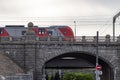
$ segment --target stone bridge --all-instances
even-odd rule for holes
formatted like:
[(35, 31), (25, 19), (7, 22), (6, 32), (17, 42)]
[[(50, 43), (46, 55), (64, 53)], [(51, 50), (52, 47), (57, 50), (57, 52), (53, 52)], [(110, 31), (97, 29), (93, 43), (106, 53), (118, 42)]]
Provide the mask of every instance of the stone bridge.
[[(75, 69), (90, 68), (95, 69), (96, 63), (96, 37), (87, 37), (83, 36), (83, 37), (76, 38), (76, 40), (66, 41), (61, 38), (51, 38), (49, 37), (45, 38), (30, 36), (26, 36), (24, 40), (20, 39), (15, 39), (15, 40), (11, 37), (1, 37), (0, 40), (0, 53), (5, 56), (7, 57), (21, 68), (24, 72), (25, 73), (29, 72), (33, 72), (34, 74), (34, 80), (41, 80), (42, 76), (44, 73), (44, 69), (50, 68), (52, 69), (57, 68), (61, 68), (68, 69), (66, 68)], [(101, 80), (120, 80), (120, 40), (118, 36), (118, 39), (114, 42), (112, 41), (109, 35), (106, 36), (99, 39), (98, 54), (99, 52), (99, 64), (103, 66), (102, 67), (103, 75), (101, 76)], [(34, 38), (36, 39), (31, 39)]]

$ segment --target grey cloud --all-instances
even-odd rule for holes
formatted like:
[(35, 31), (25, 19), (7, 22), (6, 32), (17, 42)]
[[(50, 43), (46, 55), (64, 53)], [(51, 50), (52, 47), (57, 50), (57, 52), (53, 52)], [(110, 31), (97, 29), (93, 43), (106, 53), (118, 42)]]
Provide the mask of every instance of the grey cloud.
[(17, 15), (23, 13), (22, 11), (24, 11), (24, 9), (21, 9), (24, 7), (18, 3), (17, 0), (1, 0), (0, 3), (0, 16), (1, 14), (8, 15), (13, 15), (11, 16)]
[[(115, 12), (112, 10), (117, 10), (115, 11), (119, 10), (120, 4), (119, 6), (120, 0), (51, 0), (47, 2), (46, 0), (45, 0), (48, 5), (48, 7), (49, 9), (49, 6), (54, 5), (51, 7), (59, 7), (60, 10), (61, 8), (61, 12), (63, 8), (66, 7), (68, 8), (68, 6), (72, 6), (73, 8), (70, 10), (74, 10), (74, 8), (77, 9), (75, 8), (79, 8), (82, 3), (83, 2), (88, 4), (89, 5), (95, 5), (95, 6), (99, 5), (109, 9), (112, 13), (112, 11)], [(32, 5), (31, 3), (29, 6), (29, 2), (26, 1), (32, 1), (32, 0), (0, 0), (0, 15), (4, 14), (5, 15), (13, 15), (11, 16), (18, 15), (22, 15), (31, 14), (29, 13), (31, 9), (35, 9), (32, 7), (37, 5), (35, 4)], [(79, 13), (80, 13), (81, 10), (76, 11)], [(40, 10), (44, 12), (44, 8), (43, 6), (43, 10)], [(65, 13), (64, 11), (66, 10), (63, 10), (64, 14)], [(37, 1), (38, 0), (34, 0), (33, 1)], [(37, 7), (41, 7), (40, 5)], [(77, 7), (74, 6), (78, 5), (77, 6)], [(71, 13), (70, 15), (72, 15)]]
[(88, 0), (90, 3), (90, 1), (95, 4), (100, 4), (106, 6), (110, 8), (113, 8), (120, 7), (119, 2), (120, 4), (120, 0)]

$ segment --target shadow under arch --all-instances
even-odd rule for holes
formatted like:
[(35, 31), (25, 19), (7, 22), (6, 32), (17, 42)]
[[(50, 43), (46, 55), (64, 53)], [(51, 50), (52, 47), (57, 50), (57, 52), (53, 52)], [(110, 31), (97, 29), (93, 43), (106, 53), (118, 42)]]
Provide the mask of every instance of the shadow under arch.
[[(96, 55), (94, 54), (89, 53), (89, 52), (78, 51), (76, 52), (70, 52), (59, 55), (45, 62), (45, 69), (49, 69), (47, 68), (54, 69), (62, 68), (65, 69), (80, 69), (87, 68), (85, 69), (90, 68), (94, 68), (95, 70), (96, 62)], [(101, 80), (114, 80), (114, 73), (112, 64), (108, 61), (100, 56), (99, 57), (99, 63), (102, 67), (102, 71), (104, 73), (100, 76), (101, 78)]]

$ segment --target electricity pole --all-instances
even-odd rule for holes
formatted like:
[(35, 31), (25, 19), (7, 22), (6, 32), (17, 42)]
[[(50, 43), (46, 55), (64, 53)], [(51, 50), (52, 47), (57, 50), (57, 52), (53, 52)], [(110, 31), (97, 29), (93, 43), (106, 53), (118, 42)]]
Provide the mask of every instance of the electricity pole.
[(120, 12), (116, 14), (113, 18), (113, 40), (115, 43), (115, 24), (117, 17), (119, 17), (120, 16)]
[(97, 30), (97, 36), (96, 47), (96, 67), (98, 64), (98, 55), (99, 57), (98, 52), (98, 42), (99, 36), (99, 32)]
[[(98, 61), (98, 41), (99, 37), (97, 36), (99, 36), (99, 32), (97, 30), (97, 35), (96, 48), (96, 68), (98, 64), (99, 64)], [(98, 70), (96, 69), (96, 80), (98, 80), (98, 76), (99, 78), (98, 74)]]

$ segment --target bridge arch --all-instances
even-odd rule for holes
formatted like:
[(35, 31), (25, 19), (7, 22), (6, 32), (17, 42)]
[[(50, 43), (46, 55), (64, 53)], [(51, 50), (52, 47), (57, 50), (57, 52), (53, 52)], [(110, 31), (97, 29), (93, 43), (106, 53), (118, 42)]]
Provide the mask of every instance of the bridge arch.
[[(46, 59), (45, 63), (45, 67), (46, 69), (50, 68), (54, 69), (52, 68), (63, 68), (68, 69), (66, 68), (73, 69), (77, 69), (90, 68), (95, 70), (96, 61), (94, 60), (96, 60), (96, 56), (95, 53), (93, 53), (85, 51), (76, 51), (68, 52), (68, 51), (64, 53), (61, 53), (63, 52), (63, 51), (58, 54), (54, 53), (57, 55), (55, 56), (53, 56)], [(101, 76), (102, 80), (114, 80), (114, 75), (113, 77), (114, 73), (113, 70), (113, 66), (110, 61), (106, 59), (108, 58), (104, 58), (104, 57), (100, 55), (99, 58), (99, 64), (103, 66), (102, 67), (103, 75)]]

